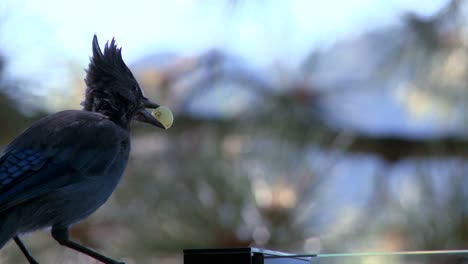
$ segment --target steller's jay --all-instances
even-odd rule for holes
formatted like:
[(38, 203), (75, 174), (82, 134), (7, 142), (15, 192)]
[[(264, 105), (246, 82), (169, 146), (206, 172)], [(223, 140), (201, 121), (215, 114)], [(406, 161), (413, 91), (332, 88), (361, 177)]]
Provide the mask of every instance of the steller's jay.
[(68, 230), (69, 226), (87, 217), (101, 206), (109, 197), (118, 183), (125, 169), (130, 151), (130, 140), (129, 133), (131, 120), (136, 120), (154, 125), (164, 129), (163, 125), (144, 108), (159, 108), (158, 104), (152, 102), (146, 98), (131, 72), (122, 59), (121, 49), (117, 48), (114, 39), (105, 45), (103, 53), (100, 48), (95, 34), (92, 44), (92, 53), (85, 81), (87, 86), (83, 103), (83, 110), (67, 110), (50, 115), (38, 121), (24, 131), (7, 146), (0, 157), (0, 249), (12, 238), (30, 263), (38, 263), (29, 252), (20, 239), (18, 235), (51, 226), (51, 235), (60, 244), (88, 255), (104, 263), (121, 263), (100, 254), (69, 239)]

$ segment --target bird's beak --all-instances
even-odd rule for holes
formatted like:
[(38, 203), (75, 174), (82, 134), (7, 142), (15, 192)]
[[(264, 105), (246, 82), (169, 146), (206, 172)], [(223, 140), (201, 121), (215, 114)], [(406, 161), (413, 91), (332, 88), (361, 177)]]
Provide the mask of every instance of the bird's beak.
[(159, 121), (148, 111), (145, 108), (154, 109), (161, 107), (157, 104), (144, 97), (142, 100), (141, 108), (136, 114), (134, 118), (135, 120), (153, 125), (163, 129), (167, 128)]

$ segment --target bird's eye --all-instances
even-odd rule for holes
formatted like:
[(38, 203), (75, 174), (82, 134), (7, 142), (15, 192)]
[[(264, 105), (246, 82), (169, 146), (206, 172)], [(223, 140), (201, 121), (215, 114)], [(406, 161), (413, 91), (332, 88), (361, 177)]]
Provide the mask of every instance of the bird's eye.
[(138, 86), (137, 85), (133, 85), (132, 88), (133, 91), (138, 91)]

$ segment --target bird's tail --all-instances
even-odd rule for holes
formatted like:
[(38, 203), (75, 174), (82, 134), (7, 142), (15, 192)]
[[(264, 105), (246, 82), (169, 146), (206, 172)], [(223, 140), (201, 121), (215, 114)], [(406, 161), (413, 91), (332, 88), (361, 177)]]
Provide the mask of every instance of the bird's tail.
[(0, 249), (13, 237), (16, 235), (18, 227), (17, 228), (18, 221), (15, 221), (15, 217), (11, 214), (0, 213)]

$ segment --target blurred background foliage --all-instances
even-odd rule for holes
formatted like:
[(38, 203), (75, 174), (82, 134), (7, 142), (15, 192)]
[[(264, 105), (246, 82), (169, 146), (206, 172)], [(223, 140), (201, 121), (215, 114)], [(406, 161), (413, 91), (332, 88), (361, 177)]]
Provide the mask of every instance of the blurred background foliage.
[[(412, 11), (402, 11), (397, 23), (343, 36), (325, 48), (310, 46), (308, 54), (296, 68), (279, 59), (265, 68), (255, 67), (245, 59), (220, 48), (205, 47), (204, 51), (189, 55), (149, 49), (142, 59), (128, 62), (149, 97), (171, 108), (177, 118), (172, 129), (162, 132), (138, 123), (134, 126), (132, 155), (123, 181), (106, 205), (91, 217), (73, 228), (72, 237), (130, 263), (182, 263), (181, 250), (187, 248), (234, 247), (254, 246), (286, 251), (315, 253), (452, 249), (468, 248), (468, 87), (468, 53), (466, 5), (463, 1), (451, 0), (434, 12), (424, 16)], [(84, 90), (82, 63), (67, 61), (64, 71), (68, 72), (67, 89), (52, 90), (40, 95), (27, 89), (36, 84), (14, 77), (7, 69), (16, 56), (3, 51), (0, 61), (0, 146), (4, 146), (29, 124), (52, 111), (79, 107)], [(38, 259), (45, 263), (91, 263), (90, 259), (60, 247), (46, 234), (36, 234), (26, 237), (26, 242)], [(375, 258), (326, 261), (333, 263), (442, 263), (440, 258)], [(1, 263), (21, 263), (26, 262), (11, 242), (0, 254)], [(247, 3), (243, 1), (225, 1), (231, 17)], [(445, 258), (443, 263), (461, 263), (458, 257)], [(6, 15), (3, 25), (11, 26)]]

